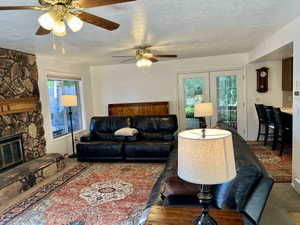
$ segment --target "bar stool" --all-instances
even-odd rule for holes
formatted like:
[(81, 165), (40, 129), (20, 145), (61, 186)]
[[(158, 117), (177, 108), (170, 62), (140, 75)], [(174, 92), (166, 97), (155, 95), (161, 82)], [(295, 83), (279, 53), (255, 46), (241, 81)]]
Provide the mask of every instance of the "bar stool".
[(265, 135), (265, 133), (262, 133), (262, 126), (266, 127), (266, 120), (264, 112), (264, 108), (263, 104), (255, 104), (255, 106), (258, 118), (259, 124), (258, 130), (257, 143), (259, 140), (261, 135)]
[[(267, 145), (267, 142), (272, 133), (270, 133), (270, 129), (274, 131), (275, 129), (274, 122), (274, 118), (273, 107), (271, 106), (266, 106), (264, 105), (263, 107), (264, 111), (263, 111), (265, 119), (265, 132), (264, 145)], [(273, 133), (274, 135), (274, 132)]]
[(283, 154), (284, 149), (284, 145), (291, 141), (292, 135), (292, 127), (284, 120), (283, 115), (280, 109), (281, 108), (273, 108), (274, 122), (275, 129), (274, 130), (274, 137), (272, 149), (275, 150), (276, 150), (277, 144), (280, 143), (281, 145), (280, 156), (284, 155)]

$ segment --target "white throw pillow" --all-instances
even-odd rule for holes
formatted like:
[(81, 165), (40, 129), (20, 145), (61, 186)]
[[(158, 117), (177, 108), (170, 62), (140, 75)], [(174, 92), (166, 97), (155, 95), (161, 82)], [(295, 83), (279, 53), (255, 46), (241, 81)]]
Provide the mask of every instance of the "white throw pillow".
[(115, 131), (114, 135), (119, 136), (133, 136), (137, 134), (138, 132), (138, 130), (134, 128), (124, 127), (126, 128), (122, 128), (116, 131)]

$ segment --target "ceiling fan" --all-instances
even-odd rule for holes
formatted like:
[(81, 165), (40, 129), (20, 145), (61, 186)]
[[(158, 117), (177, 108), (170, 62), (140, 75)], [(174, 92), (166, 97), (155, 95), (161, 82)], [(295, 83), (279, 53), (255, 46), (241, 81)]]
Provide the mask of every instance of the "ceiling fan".
[(120, 25), (114, 22), (94, 15), (81, 10), (83, 9), (115, 4), (133, 1), (136, 0), (38, 0), (40, 5), (41, 6), (0, 6), (0, 10), (40, 10), (47, 11), (46, 13), (39, 17), (38, 21), (41, 26), (37, 29), (36, 35), (44, 35), (48, 34), (52, 32), (55, 36), (66, 36), (66, 26), (64, 21), (66, 21), (70, 29), (74, 32), (79, 31), (82, 27), (84, 22), (106, 29), (111, 31), (117, 29)]
[(165, 55), (153, 54), (150, 49), (153, 46), (142, 46), (138, 47), (135, 47), (136, 51), (136, 55), (134, 56), (113, 56), (111, 57), (118, 58), (125, 58), (123, 57), (130, 58), (120, 62), (123, 63), (135, 60), (136, 62), (137, 67), (149, 67), (153, 64), (151, 63), (155, 63), (159, 61), (157, 58), (176, 58), (179, 56), (175, 55)]

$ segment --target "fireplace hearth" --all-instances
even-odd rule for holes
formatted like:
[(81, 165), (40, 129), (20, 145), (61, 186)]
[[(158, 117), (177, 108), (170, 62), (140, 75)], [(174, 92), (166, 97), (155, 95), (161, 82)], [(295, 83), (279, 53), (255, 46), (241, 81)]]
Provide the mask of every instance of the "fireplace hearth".
[(22, 135), (16, 135), (10, 137), (0, 138), (0, 171), (13, 167), (23, 162), (24, 162), (24, 158), (22, 140)]

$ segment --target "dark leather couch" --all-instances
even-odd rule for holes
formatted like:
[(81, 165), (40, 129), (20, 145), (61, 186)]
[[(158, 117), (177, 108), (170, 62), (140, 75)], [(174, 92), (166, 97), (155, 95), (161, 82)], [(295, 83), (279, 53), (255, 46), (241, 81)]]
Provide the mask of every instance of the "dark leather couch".
[[(245, 225), (258, 225), (274, 182), (256, 157), (249, 148), (246, 142), (234, 130), (224, 126), (220, 126), (221, 129), (226, 129), (231, 131), (233, 135), (233, 140), (236, 160), (237, 176), (233, 181), (223, 184), (213, 186), (214, 202), (213, 207), (223, 209), (236, 209), (242, 212)], [(140, 221), (139, 225), (143, 225), (147, 218), (150, 209), (152, 205), (176, 206), (183, 207), (196, 207), (200, 205), (195, 194), (173, 195), (164, 196), (163, 193), (165, 188), (166, 180), (170, 177), (177, 175), (177, 152), (175, 149), (170, 155), (165, 169), (154, 186), (148, 202)]]
[[(121, 160), (132, 161), (167, 161), (169, 154), (174, 148), (175, 134), (178, 128), (177, 119), (176, 115), (159, 115), (157, 116), (145, 116), (123, 117), (114, 116), (104, 117), (92, 117), (90, 125), (90, 131), (89, 135), (81, 137), (80, 143), (76, 144), (78, 160), (81, 161), (117, 161)], [(125, 127), (135, 128), (140, 132), (134, 136), (115, 136), (114, 131)]]

